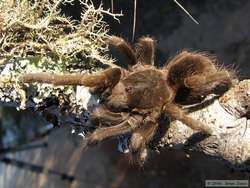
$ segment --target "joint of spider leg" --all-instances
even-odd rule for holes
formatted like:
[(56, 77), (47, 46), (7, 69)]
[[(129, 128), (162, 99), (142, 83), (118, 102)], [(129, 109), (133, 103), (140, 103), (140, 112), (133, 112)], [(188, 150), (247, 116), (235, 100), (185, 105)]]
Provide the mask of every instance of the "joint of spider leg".
[(143, 165), (148, 157), (148, 152), (146, 148), (145, 148), (140, 152), (139, 157), (139, 159), (142, 164)]

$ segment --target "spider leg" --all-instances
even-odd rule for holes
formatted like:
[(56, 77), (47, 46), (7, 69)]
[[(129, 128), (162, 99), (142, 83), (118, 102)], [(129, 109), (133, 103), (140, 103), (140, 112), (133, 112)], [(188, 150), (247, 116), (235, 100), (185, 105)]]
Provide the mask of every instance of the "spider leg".
[(88, 138), (88, 144), (96, 143), (108, 138), (128, 133), (129, 132), (130, 132), (140, 125), (140, 124), (142, 120), (142, 116), (138, 115), (132, 115), (134, 116), (130, 116), (128, 119), (117, 125), (109, 127), (105, 127), (97, 128), (93, 133), (92, 132)]
[(154, 65), (155, 55), (155, 42), (152, 38), (148, 37), (141, 37), (136, 45), (136, 54), (138, 62), (144, 64), (150, 65)]
[(170, 117), (180, 121), (188, 126), (194, 130), (202, 131), (203, 132), (209, 135), (213, 134), (212, 133), (212, 129), (208, 126), (205, 124), (201, 123), (201, 122), (194, 119), (185, 113), (180, 107), (173, 103), (168, 103), (164, 105), (163, 111)]
[(228, 71), (224, 70), (222, 71), (218, 71), (212, 74), (205, 75), (199, 74), (201, 75), (196, 75), (190, 76), (184, 79), (184, 83), (186, 87), (195, 89), (196, 88), (202, 88), (207, 85), (208, 85), (211, 87), (210, 85), (212, 85), (212, 87), (215, 87), (221, 84), (228, 85), (228, 87), (230, 87), (232, 83), (230, 75)]
[(117, 113), (109, 111), (109, 110), (104, 107), (99, 107), (94, 110), (94, 111), (91, 115), (91, 122), (97, 125), (99, 124), (109, 126), (113, 126), (119, 124), (124, 121), (128, 118), (129, 114), (124, 112), (120, 113)]
[(215, 57), (205, 53), (195, 52), (191, 52), (183, 51), (172, 59), (165, 67), (169, 72), (167, 78), (169, 86), (176, 91), (175, 102), (179, 104), (193, 104), (202, 101), (207, 95), (212, 93), (216, 94), (221, 95), (227, 91), (232, 85), (233, 72), (229, 70), (216, 66), (216, 61)]
[(158, 125), (157, 123), (149, 122), (146, 124), (144, 124), (136, 129), (133, 133), (131, 137), (129, 147), (134, 157), (139, 164), (143, 164), (147, 158), (147, 145), (153, 137), (154, 136), (157, 129)]
[(160, 111), (156, 110), (154, 110), (143, 119), (143, 122), (140, 127), (137, 127), (133, 132), (130, 139), (129, 148), (131, 152), (131, 159), (135, 161), (137, 163), (142, 166), (146, 160), (148, 156), (148, 150), (147, 145), (152, 139), (158, 127), (158, 120), (161, 113)]
[[(184, 79), (184, 85), (189, 89), (190, 89), (189, 93), (185, 98), (183, 101), (188, 104), (189, 103), (195, 102), (197, 99), (198, 103), (200, 101), (198, 100), (203, 98), (207, 95), (214, 93), (215, 94), (220, 95), (224, 94), (227, 90), (229, 90), (232, 85), (232, 82), (231, 77), (228, 71), (224, 70), (220, 71), (218, 71), (212, 74), (204, 75), (195, 75), (188, 77)], [(178, 92), (181, 93), (181, 91)]]
[(191, 76), (199, 74), (204, 74), (217, 72), (216, 67), (214, 64), (214, 59), (206, 54), (194, 52), (191, 53), (186, 51), (184, 51), (174, 57), (165, 67), (168, 71), (168, 77), (167, 75), (168, 84), (173, 88), (178, 88), (184, 84), (184, 79)]
[(27, 83), (39, 82), (40, 83), (46, 83), (56, 85), (83, 85), (89, 87), (102, 87), (100, 88), (107, 87), (112, 87), (118, 83), (120, 79), (121, 75), (121, 70), (118, 68), (110, 68), (99, 73), (92, 75), (71, 74), (61, 75), (46, 73), (30, 73), (22, 75), (20, 79), (22, 82)]
[(147, 143), (151, 140), (154, 135), (156, 130), (158, 126), (158, 120), (161, 113), (159, 109), (151, 112), (143, 119), (143, 122), (140, 127), (136, 128), (133, 132), (130, 142), (130, 149), (135, 152), (141, 149), (141, 148), (145, 148)]
[(132, 48), (123, 38), (115, 36), (112, 36), (108, 38), (108, 40), (109, 44), (110, 44), (115, 47), (122, 53), (126, 55), (129, 61), (128, 60), (128, 64), (132, 66), (136, 64), (137, 62), (137, 60), (134, 52)]
[(153, 137), (158, 126), (158, 124), (156, 123), (147, 123), (149, 124), (144, 124), (140, 127), (137, 128), (133, 133), (130, 140), (130, 149), (134, 152), (136, 152), (146, 147), (146, 145), (152, 138)]

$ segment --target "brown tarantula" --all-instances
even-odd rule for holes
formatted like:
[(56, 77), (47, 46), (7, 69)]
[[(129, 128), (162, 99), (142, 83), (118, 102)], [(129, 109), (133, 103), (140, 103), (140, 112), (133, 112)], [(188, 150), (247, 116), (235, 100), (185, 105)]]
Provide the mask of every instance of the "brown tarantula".
[(170, 60), (163, 68), (159, 69), (154, 66), (155, 42), (152, 38), (146, 37), (140, 38), (134, 49), (123, 39), (114, 35), (108, 39), (109, 43), (115, 47), (128, 58), (128, 66), (127, 70), (123, 68), (109, 68), (97, 74), (91, 75), (58, 75), (43, 73), (26, 74), (22, 76), (23, 83), (38, 82), (48, 83), (56, 85), (82, 85), (93, 88), (97, 92), (101, 93), (103, 98), (102, 104), (94, 110), (91, 116), (91, 122), (98, 126), (87, 138), (87, 144), (99, 142), (107, 138), (131, 133), (129, 145), (130, 151), (136, 155), (140, 161), (145, 160), (147, 145), (154, 135), (158, 126), (160, 116), (165, 114), (172, 119), (179, 120), (194, 130), (201, 131), (206, 134), (211, 135), (212, 131), (209, 126), (192, 118), (182, 110), (181, 105), (199, 103), (209, 94), (213, 93), (218, 95), (222, 94), (232, 86), (231, 72), (223, 68), (219, 68), (215, 63), (215, 59), (203, 53), (183, 51)]

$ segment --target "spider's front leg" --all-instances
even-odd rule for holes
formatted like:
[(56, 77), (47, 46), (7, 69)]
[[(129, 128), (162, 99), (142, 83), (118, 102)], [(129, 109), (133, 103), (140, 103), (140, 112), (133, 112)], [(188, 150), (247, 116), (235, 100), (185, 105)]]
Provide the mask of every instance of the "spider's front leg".
[(46, 73), (45, 72), (39, 73), (31, 73), (25, 74), (21, 76), (20, 80), (25, 83), (31, 83), (35, 82), (42, 83), (46, 83), (56, 85), (83, 85), (89, 87), (104, 88), (113, 87), (119, 82), (121, 75), (121, 70), (118, 68), (109, 68), (109, 69), (102, 71), (102, 72), (91, 75), (73, 74), (68, 74), (62, 75)]
[[(146, 116), (143, 120), (140, 127), (139, 127), (134, 130), (130, 140), (130, 149), (132, 152), (136, 152), (146, 147), (146, 145), (152, 138), (153, 137), (158, 126), (158, 121), (161, 113), (160, 110), (155, 108), (154, 110), (149, 113), (147, 113), (147, 110), (145, 110)], [(140, 111), (142, 112), (141, 109)]]
[(128, 119), (129, 115), (130, 114), (125, 112), (117, 113), (109, 111), (106, 107), (101, 106), (101, 107), (96, 108), (91, 114), (90, 120), (91, 120), (90, 122), (96, 125), (107, 126), (113, 126), (119, 124), (127, 119)]
[(142, 116), (140, 115), (133, 115), (131, 116), (130, 116), (124, 121), (117, 125), (109, 127), (104, 127), (98, 128), (92, 133), (91, 133), (87, 139), (87, 144), (91, 144), (96, 143), (108, 138), (120, 135), (125, 134), (130, 132), (139, 126), (141, 126), (140, 125), (142, 121)]
[(166, 103), (163, 108), (163, 112), (167, 114), (170, 118), (175, 118), (173, 119), (178, 120), (180, 121), (194, 130), (201, 131), (206, 134), (211, 135), (213, 134), (213, 132), (211, 128), (206, 124), (203, 124), (203, 123), (199, 121), (194, 119), (185, 113), (180, 107), (173, 103)]
[(153, 137), (158, 126), (159, 125), (155, 122), (148, 122), (147, 124), (143, 124), (142, 126), (137, 128), (133, 133), (131, 137), (130, 144), (130, 148), (132, 152), (136, 152), (141, 150), (141, 149), (145, 148), (147, 143), (149, 143), (149, 142), (152, 138)]
[[(152, 112), (151, 109), (148, 114), (148, 110), (144, 110), (145, 116), (144, 114), (145, 117), (142, 122), (141, 125), (134, 130), (131, 136), (129, 144), (129, 151), (130, 149), (132, 155), (132, 159), (136, 159), (134, 160), (141, 165), (146, 161), (148, 153), (147, 145), (152, 139), (155, 134), (158, 127), (158, 124), (159, 118), (161, 114), (161, 110), (156, 108), (154, 108)], [(138, 111), (142, 112), (141, 110)]]
[(132, 157), (135, 157), (136, 161), (137, 162), (142, 165), (146, 160), (148, 151), (147, 150), (147, 145), (152, 139), (155, 134), (156, 130), (157, 130), (158, 124), (157, 122), (147, 122), (145, 123), (144, 123), (133, 132), (130, 141), (129, 148), (132, 154)]

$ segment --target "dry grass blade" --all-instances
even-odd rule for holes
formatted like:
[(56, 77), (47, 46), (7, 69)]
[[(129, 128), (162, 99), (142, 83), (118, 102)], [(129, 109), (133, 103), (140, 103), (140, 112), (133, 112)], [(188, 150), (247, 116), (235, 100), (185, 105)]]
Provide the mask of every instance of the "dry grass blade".
[(111, 0), (111, 11), (113, 14), (114, 10), (114, 4), (113, 0)]

